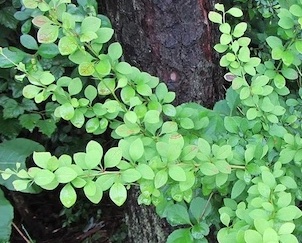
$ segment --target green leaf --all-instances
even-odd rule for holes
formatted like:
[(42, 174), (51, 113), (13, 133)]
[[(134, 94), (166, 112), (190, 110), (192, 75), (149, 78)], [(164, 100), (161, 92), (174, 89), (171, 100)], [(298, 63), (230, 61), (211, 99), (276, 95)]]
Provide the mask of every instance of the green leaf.
[(168, 173), (171, 178), (176, 181), (186, 181), (186, 174), (184, 170), (181, 166), (177, 165), (172, 165), (168, 167)]
[[(16, 48), (2, 48), (2, 52), (4, 55), (1, 55), (0, 53), (0, 68), (7, 68), (14, 67), (16, 63), (17, 64), (20, 63), (25, 58), (26, 54), (20, 50)], [(9, 59), (9, 60), (6, 58), (7, 56)], [(4, 57), (5, 54), (6, 57)]]
[(291, 68), (285, 67), (284, 66), (281, 70), (281, 72), (284, 76), (286, 78), (290, 80), (295, 80), (298, 78), (298, 74), (297, 71)]
[(183, 206), (179, 204), (172, 204), (174, 205), (170, 205), (166, 210), (167, 217), (166, 217), (168, 221), (172, 226), (188, 224), (191, 224), (190, 217), (189, 218), (188, 210)]
[(193, 242), (192, 235), (191, 237), (190, 229), (188, 228), (184, 229), (179, 229), (175, 230), (169, 235), (167, 239), (167, 243), (182, 243), (187, 242), (185, 243)]
[(231, 8), (225, 12), (233, 16), (234, 17), (239, 17), (243, 16), (243, 13), (241, 9), (234, 7)]
[(297, 243), (299, 242), (297, 238), (292, 234), (282, 234), (284, 235), (280, 235), (280, 241), (283, 243)]
[(187, 161), (191, 160), (195, 158), (198, 152), (198, 147), (195, 145), (189, 145), (185, 147), (184, 148), (182, 151), (181, 156), (181, 160), (183, 161)]
[(213, 155), (214, 155), (216, 159), (221, 160), (225, 159), (232, 155), (233, 154), (232, 151), (232, 147), (229, 145), (224, 145), (220, 147), (217, 147), (217, 151), (216, 149), (214, 150), (213, 148)]
[(52, 172), (46, 169), (41, 169), (35, 174), (34, 179), (34, 181), (35, 183), (43, 188), (43, 186), (51, 183), (55, 178), (55, 174)]
[(41, 116), (38, 114), (24, 114), (20, 116), (19, 119), (21, 125), (30, 131), (34, 131), (33, 130), (36, 126), (37, 122), (41, 119)]
[(246, 243), (256, 243), (263, 242), (261, 234), (258, 232), (257, 231), (248, 229), (244, 233), (244, 239)]
[(208, 162), (205, 162), (200, 165), (199, 169), (201, 173), (207, 176), (212, 176), (218, 174), (219, 172), (218, 168), (212, 163)]
[(92, 181), (88, 181), (84, 188), (84, 192), (87, 198), (92, 202), (96, 204), (98, 204), (101, 200), (103, 196), (103, 192), (101, 188), (95, 185), (96, 183)]
[(97, 90), (94, 86), (90, 85), (89, 85), (85, 88), (84, 93), (86, 98), (92, 103), (92, 102), (97, 96)]
[(222, 24), (222, 15), (216, 12), (210, 11), (208, 15), (210, 21), (214, 23)]
[(38, 54), (45, 58), (49, 58), (47, 59), (53, 58), (59, 54), (60, 53), (57, 45), (53, 43), (43, 43), (39, 46), (38, 50)]
[(111, 147), (106, 153), (104, 157), (104, 164), (105, 168), (111, 168), (117, 166), (120, 162), (122, 158), (122, 150), (118, 147)]
[(159, 121), (160, 112), (156, 110), (150, 110), (145, 114), (144, 121), (144, 122), (152, 124), (160, 122)]
[(9, 242), (11, 233), (11, 226), (14, 216), (13, 208), (9, 201), (5, 198), (3, 191), (0, 188), (0, 216), (1, 214), (0, 223), (0, 241), (3, 242)]
[(76, 193), (74, 189), (71, 185), (72, 184), (67, 184), (61, 189), (60, 194), (60, 200), (65, 207), (69, 208), (74, 205), (77, 199), (77, 197)]
[(64, 167), (59, 167), (54, 173), (58, 182), (61, 183), (66, 183), (70, 182), (76, 178), (77, 176), (77, 172), (72, 169), (71, 167), (63, 166)]
[(35, 26), (39, 27), (43, 27), (42, 26), (47, 23), (49, 24), (53, 23), (49, 18), (43, 15), (39, 15), (35, 16), (32, 20), (32, 22)]
[(97, 117), (93, 117), (95, 118), (92, 118), (87, 121), (85, 126), (87, 133), (92, 133), (96, 131), (97, 131), (98, 127), (99, 129), (100, 124), (99, 119)]
[(78, 46), (77, 42), (75, 38), (71, 36), (63, 36), (59, 41), (58, 45), (58, 49), (62, 56), (63, 55), (69, 55), (73, 53), (77, 50)]
[(83, 19), (81, 25), (81, 31), (82, 33), (89, 32), (97, 32), (99, 29), (101, 25), (101, 20), (99, 18), (92, 16), (88, 16)]
[(295, 179), (289, 176), (283, 176), (279, 178), (280, 182), (285, 186), (290, 189), (297, 189), (297, 187), (298, 187), (296, 182)]
[(17, 180), (13, 180), (12, 185), (13, 185), (13, 189), (12, 190), (25, 192), (28, 188), (29, 187), (29, 183), (32, 183), (32, 180), (19, 180), (15, 179)]
[(159, 171), (155, 174), (154, 183), (155, 188), (159, 188), (163, 186), (167, 183), (168, 179), (168, 174), (166, 170), (167, 169), (163, 169)]
[(82, 81), (80, 78), (74, 78), (68, 85), (68, 91), (70, 95), (75, 95), (81, 92), (83, 86)]
[(33, 155), (33, 159), (36, 165), (37, 165), (42, 168), (46, 169), (47, 167), (48, 162), (51, 157), (51, 154), (48, 152), (34, 152)]
[(222, 213), (220, 216), (220, 219), (221, 223), (228, 227), (231, 219), (230, 220), (230, 216), (226, 213)]
[(39, 128), (39, 132), (43, 133), (44, 134), (49, 137), (52, 135), (57, 128), (56, 124), (54, 120), (54, 119), (50, 118), (52, 119), (40, 120), (38, 121), (37, 126)]
[(142, 140), (139, 138), (135, 139), (130, 145), (129, 150), (129, 154), (133, 162), (135, 162), (140, 159), (143, 155), (145, 150), (144, 151), (144, 146)]
[(284, 207), (278, 210), (276, 214), (276, 218), (282, 221), (290, 221), (297, 218), (301, 217), (302, 214), (300, 209), (297, 207), (293, 205), (288, 205), (290, 206)]
[(132, 73), (132, 68), (130, 64), (125, 62), (120, 62), (115, 66), (115, 70), (120, 73), (123, 74), (127, 75)]
[(207, 239), (206, 241), (205, 236), (209, 234), (209, 225), (203, 222), (199, 222), (201, 223), (194, 225), (191, 229), (191, 233), (194, 239), (199, 240), (201, 240), (201, 242), (207, 243)]
[(98, 37), (95, 41), (99, 43), (107, 43), (112, 37), (114, 33), (114, 30), (111, 28), (106, 27), (102, 27), (96, 32), (98, 36)]
[(127, 196), (127, 191), (124, 185), (118, 182), (117, 182), (113, 184), (109, 191), (109, 196), (112, 201), (118, 206), (119, 206), (123, 205), (126, 200)]
[(206, 217), (211, 211), (211, 205), (208, 201), (203, 198), (199, 197), (194, 197), (196, 198), (193, 198), (190, 204), (189, 210), (190, 212), (193, 216), (198, 223), (201, 220), (202, 216)]
[(266, 38), (266, 41), (271, 48), (273, 49), (283, 47), (283, 45), (282, 40), (278, 37), (274, 36), (270, 36)]
[(109, 48), (108, 49), (108, 54), (112, 60), (117, 60), (122, 56), (123, 52), (121, 44), (117, 42), (110, 44)]
[(143, 179), (152, 180), (154, 179), (155, 175), (154, 171), (152, 169), (149, 165), (140, 163), (136, 168), (137, 171), (139, 171)]
[(237, 38), (238, 38), (244, 35), (244, 34), (247, 29), (247, 24), (248, 23), (242, 22), (238, 24), (237, 24), (234, 29), (233, 32), (233, 36)]
[(250, 60), (250, 51), (248, 47), (241, 47), (239, 50), (238, 57), (240, 61), (248, 63)]
[(59, 27), (51, 24), (49, 23), (47, 23), (42, 26), (41, 27), (38, 31), (37, 36), (39, 44), (40, 43), (52, 43), (56, 41), (58, 37), (59, 31)]
[(88, 76), (92, 75), (95, 71), (94, 67), (94, 63), (90, 62), (81, 62), (78, 67), (79, 73), (80, 75), (84, 76)]
[(194, 127), (194, 122), (189, 118), (184, 118), (180, 119), (180, 126), (185, 129), (190, 130), (188, 129), (193, 129)]
[[(109, 60), (108, 59), (104, 59), (102, 60), (101, 60), (96, 64), (95, 69), (98, 74), (102, 76), (108, 76), (106, 75), (110, 74), (111, 70), (111, 65)], [(103, 81), (104, 83), (104, 80)]]
[(99, 187), (104, 191), (108, 190), (113, 184), (115, 182), (118, 175), (116, 174), (104, 174), (100, 176), (99, 176), (96, 181), (97, 185), (97, 187)]
[(64, 104), (59, 107), (60, 115), (64, 120), (69, 120), (73, 118), (75, 111), (73, 107), (70, 103), (66, 103)]
[(138, 181), (141, 177), (141, 173), (135, 169), (132, 169), (132, 168), (121, 172), (121, 177), (124, 182), (128, 183), (132, 183)]
[(53, 75), (48, 71), (43, 71), (40, 76), (39, 79), (40, 82), (45, 85), (49, 85), (55, 81), (55, 79), (54, 75)]
[(21, 44), (28, 49), (33, 50), (38, 50), (38, 46), (37, 42), (32, 36), (27, 34), (23, 34), (22, 36), (21, 34), (20, 40)]
[(136, 87), (137, 92), (143, 96), (148, 96), (152, 95), (152, 91), (149, 85), (147, 84), (138, 84)]
[(279, 229), (278, 232), (279, 235), (289, 234), (293, 233), (293, 232), (295, 228), (295, 224), (291, 222), (287, 222), (283, 224), (282, 224)]
[(249, 108), (246, 114), (247, 119), (249, 120), (253, 120), (258, 116), (258, 112), (256, 108)]
[(285, 87), (286, 83), (286, 81), (284, 77), (280, 74), (276, 74), (276, 75), (273, 80), (274, 80), (274, 82), (275, 86), (279, 89), (283, 89), (281, 88)]
[(235, 199), (242, 194), (242, 193), (245, 189), (246, 188), (246, 184), (245, 182), (241, 180), (237, 180), (234, 184), (232, 188), (231, 194), (231, 198), (234, 199)]

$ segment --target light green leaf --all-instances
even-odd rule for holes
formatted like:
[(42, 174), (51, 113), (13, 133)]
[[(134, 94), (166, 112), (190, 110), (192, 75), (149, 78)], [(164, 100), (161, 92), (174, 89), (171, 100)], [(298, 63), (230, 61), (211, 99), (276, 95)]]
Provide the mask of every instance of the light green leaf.
[(55, 174), (52, 172), (46, 169), (41, 169), (35, 174), (34, 181), (35, 183), (40, 186), (43, 187), (43, 186), (48, 184), (52, 182), (55, 178)]
[(127, 191), (124, 185), (118, 182), (117, 182), (113, 184), (109, 191), (109, 196), (112, 201), (118, 206), (119, 206), (123, 205), (126, 200), (127, 196)]
[(69, 55), (73, 53), (77, 50), (78, 46), (78, 45), (75, 38), (71, 36), (63, 36), (59, 41), (58, 46), (59, 52), (60, 50), (61, 55)]
[(140, 159), (143, 155), (145, 150), (144, 151), (144, 146), (142, 140), (139, 138), (137, 138), (137, 139), (133, 141), (130, 145), (129, 150), (129, 154), (132, 160), (135, 162)]
[(244, 235), (244, 239), (246, 243), (256, 243), (263, 242), (262, 239), (262, 237), (260, 233), (254, 230), (251, 230), (249, 229), (245, 231)]
[(53, 25), (49, 23), (44, 23), (46, 24), (42, 25), (40, 29), (39, 28), (37, 35), (39, 44), (40, 43), (52, 43), (56, 41), (58, 37), (59, 31), (59, 26)]
[(85, 88), (84, 93), (86, 98), (91, 102), (97, 97), (97, 90), (94, 86), (90, 85), (89, 85)]
[(64, 166), (59, 168), (58, 168), (54, 173), (58, 182), (61, 183), (66, 183), (70, 182), (76, 178), (77, 177), (77, 173), (70, 167)]
[(94, 63), (90, 62), (81, 62), (78, 67), (79, 73), (80, 75), (84, 76), (88, 76), (92, 75), (95, 71), (94, 67)]
[(105, 168), (111, 168), (117, 166), (120, 162), (122, 158), (122, 150), (118, 147), (111, 147), (106, 153), (104, 157), (104, 164)]
[(243, 14), (242, 10), (236, 7), (233, 7), (231, 8), (225, 12), (233, 16), (234, 17), (239, 17), (243, 16)]
[(237, 38), (238, 38), (244, 35), (244, 34), (247, 29), (247, 23), (243, 22), (242, 22), (238, 24), (237, 24), (234, 29), (233, 32), (233, 36)]
[(34, 152), (33, 155), (33, 159), (35, 163), (35, 164), (44, 169), (46, 169), (48, 164), (49, 159), (50, 161), (51, 155), (49, 152)]
[(154, 124), (154, 123), (158, 123), (159, 121), (160, 112), (156, 110), (150, 110), (145, 114), (144, 121), (144, 122)]
[(159, 171), (155, 174), (154, 183), (155, 188), (159, 188), (163, 186), (167, 183), (168, 179), (168, 174), (166, 170), (167, 169), (163, 169)]
[(99, 176), (96, 181), (97, 187), (99, 187), (104, 191), (108, 190), (113, 184), (116, 180), (118, 176), (117, 174), (102, 174), (104, 175)]
[(210, 21), (214, 23), (222, 24), (222, 15), (216, 12), (210, 11), (208, 15)]
[(176, 181), (186, 181), (186, 174), (184, 170), (181, 166), (177, 165), (172, 165), (168, 167), (168, 173), (171, 178)]
[(123, 74), (127, 75), (132, 73), (132, 68), (130, 64), (125, 62), (119, 62), (115, 67), (116, 71), (122, 74)]
[(279, 229), (278, 232), (278, 234), (282, 235), (285, 234), (289, 234), (293, 233), (293, 232), (295, 228), (295, 224), (291, 222), (287, 222), (283, 224), (282, 224)]
[(207, 176), (212, 176), (218, 174), (219, 172), (218, 168), (212, 163), (208, 162), (205, 162), (201, 164), (199, 168), (200, 172)]
[(232, 189), (231, 194), (231, 198), (234, 199), (241, 195), (241, 193), (245, 190), (246, 186), (246, 183), (245, 182), (241, 180), (237, 180), (233, 186)]
[(141, 177), (141, 173), (135, 169), (128, 169), (126, 170), (121, 172), (121, 177), (124, 182), (128, 183), (132, 183), (138, 181)]
[(140, 163), (136, 168), (137, 171), (139, 171), (142, 177), (143, 178), (149, 180), (153, 180), (155, 176), (155, 174), (151, 167), (149, 165)]
[(70, 103), (66, 103), (64, 104), (59, 107), (60, 115), (64, 120), (68, 120), (72, 119), (72, 118), (74, 115), (75, 111), (73, 107)]
[(77, 197), (76, 193), (74, 189), (70, 184), (67, 184), (61, 189), (60, 194), (60, 200), (65, 207), (69, 208), (75, 204)]
[(98, 31), (101, 25), (101, 19), (98, 18), (93, 16), (88, 16), (83, 19), (81, 25), (81, 31), (82, 33), (89, 32), (94, 32)]
[[(95, 204), (98, 204), (101, 200), (103, 196), (103, 192), (101, 188), (96, 186), (94, 182), (91, 182), (88, 187), (87, 184), (84, 188), (84, 192), (86, 196), (89, 200)], [(92, 194), (94, 190), (95, 187), (95, 191), (94, 194)]]
[(300, 209), (297, 207), (293, 205), (289, 205), (289, 206), (279, 209), (276, 214), (276, 218), (277, 218), (282, 221), (290, 221), (297, 218), (301, 217), (302, 214)]
[(108, 54), (112, 60), (117, 60), (122, 56), (123, 52), (121, 44), (117, 42), (110, 44), (109, 48), (108, 49)]

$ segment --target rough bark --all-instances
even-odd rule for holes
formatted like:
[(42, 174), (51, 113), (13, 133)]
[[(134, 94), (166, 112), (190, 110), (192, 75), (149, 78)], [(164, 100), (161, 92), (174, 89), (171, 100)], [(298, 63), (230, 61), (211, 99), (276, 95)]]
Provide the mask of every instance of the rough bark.
[[(208, 11), (213, 9), (214, 0), (103, 0), (100, 3), (101, 8), (110, 18), (117, 33), (116, 38), (122, 43), (124, 50), (124, 57), (126, 61), (151, 74), (157, 76), (167, 84), (169, 88), (177, 93), (177, 104), (193, 101), (210, 108), (223, 94), (222, 76), (220, 71), (217, 67), (217, 60), (213, 53), (213, 45), (215, 34), (213, 27), (207, 18)], [(164, 222), (158, 219), (151, 207), (138, 206), (136, 202), (137, 191), (130, 194), (126, 219), (129, 231), (129, 242), (142, 243), (165, 242), (169, 231)]]

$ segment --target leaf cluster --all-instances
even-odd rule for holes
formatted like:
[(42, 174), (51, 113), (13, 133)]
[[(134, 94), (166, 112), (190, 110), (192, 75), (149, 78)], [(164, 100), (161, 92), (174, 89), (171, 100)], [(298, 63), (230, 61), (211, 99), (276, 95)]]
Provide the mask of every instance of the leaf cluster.
[[(49, 152), (34, 152), (33, 157), (35, 165), (29, 168), (3, 168), (1, 174), (3, 179), (15, 178), (12, 183), (15, 190), (24, 191), (32, 184), (46, 190), (52, 190), (62, 184), (60, 198), (64, 206), (71, 207), (77, 202), (77, 190), (83, 190), (86, 197), (93, 203), (98, 203), (107, 190), (112, 201), (119, 207), (126, 201), (129, 186), (139, 186), (141, 193), (138, 198), (139, 204), (154, 205), (158, 214), (166, 219), (173, 226), (182, 226), (170, 235), (166, 242), (206, 242), (212, 226), (218, 230), (217, 238), (219, 242), (299, 242), (298, 237), (301, 231), (297, 224), (302, 215), (299, 205), (302, 193), (300, 188), (302, 152), (301, 115), (301, 31), (302, 3), (298, 0), (293, 7), (282, 5), (277, 11), (277, 28), (270, 29), (264, 46), (255, 52), (251, 52), (251, 39), (245, 35), (249, 25), (240, 19), (243, 15), (243, 11), (236, 7), (226, 10), (223, 4), (215, 4), (216, 12), (209, 12), (209, 19), (220, 26), (220, 42), (213, 48), (222, 55), (220, 65), (230, 71), (227, 75), (232, 83), (226, 94), (226, 98), (216, 104), (212, 111), (194, 103), (183, 104), (176, 107), (172, 104), (175, 96), (159, 79), (121, 60), (124, 51), (119, 43), (110, 41), (114, 33), (107, 19), (88, 8), (83, 7), (83, 0), (77, 6), (66, 0), (52, 0), (48, 2), (31, 0), (23, 0), (24, 8), (17, 16), (27, 18), (37, 34), (23, 33), (20, 39), (22, 46), (36, 54), (29, 54), (17, 48), (1, 48), (0, 68), (16, 68), (17, 74), (16, 79), (23, 82), (22, 99), (38, 107), (53, 104), (48, 116), (56, 122), (61, 121), (71, 124), (75, 129), (85, 129), (86, 133), (98, 136), (108, 131), (118, 144), (108, 149), (102, 144), (94, 140), (89, 141), (84, 152), (77, 152), (72, 155), (64, 153), (56, 157)], [(73, 75), (56, 75), (44, 59), (62, 56), (75, 66)], [(22, 116), (23, 126), (31, 128), (25, 121), (35, 118)], [(21, 102), (14, 111), (18, 112), (25, 105)], [(234, 25), (227, 18), (239, 19)], [(37, 118), (31, 123), (38, 124)]]

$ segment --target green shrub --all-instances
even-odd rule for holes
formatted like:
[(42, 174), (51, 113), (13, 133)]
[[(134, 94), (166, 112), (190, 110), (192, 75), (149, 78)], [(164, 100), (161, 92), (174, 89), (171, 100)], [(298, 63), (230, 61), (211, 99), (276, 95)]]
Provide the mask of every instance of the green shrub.
[[(301, 241), (301, 211), (298, 206), (301, 199), (301, 172), (302, 150), (301, 127), (301, 65), (302, 43), (301, 34), (302, 2), (296, 1), (291, 7), (281, 3), (276, 16), (278, 22), (269, 31), (261, 48), (252, 52), (250, 46), (251, 38), (244, 36), (249, 24), (240, 19), (244, 13), (236, 6), (226, 10), (222, 4), (215, 4), (216, 12), (210, 12), (209, 19), (218, 24), (221, 35), (219, 44), (215, 45), (215, 50), (222, 54), (220, 65), (228, 69), (226, 79), (232, 82), (224, 100), (218, 102), (212, 111), (194, 103), (182, 104), (175, 107), (172, 103), (175, 96), (159, 79), (137, 69), (126, 62), (120, 60), (124, 51), (119, 43), (110, 41), (113, 31), (107, 18), (96, 13), (94, 6), (90, 1), (78, 1), (79, 7), (66, 0), (52, 0), (48, 2), (31, 0), (23, 0), (25, 8), (16, 14), (32, 22), (26, 33), (22, 33), (21, 43), (31, 54), (14, 47), (1, 48), (0, 67), (17, 69), (16, 79), (23, 84), (24, 102), (33, 102), (43, 108), (54, 127), (61, 120), (69, 122), (77, 129), (85, 128), (86, 132), (97, 136), (109, 130), (118, 144), (107, 149), (95, 140), (89, 141), (84, 152), (55, 156), (48, 152), (33, 152), (33, 159), (36, 165), (27, 169), (7, 167), (0, 172), (4, 180), (16, 175), (12, 183), (15, 190), (22, 191), (34, 184), (45, 190), (52, 190), (63, 184), (59, 197), (64, 206), (71, 207), (77, 200), (77, 190), (83, 190), (87, 198), (94, 203), (100, 202), (104, 191), (109, 191), (109, 196), (116, 205), (121, 205), (127, 200), (127, 190), (131, 185), (139, 186), (141, 193), (138, 199), (139, 204), (155, 205), (157, 213), (173, 226), (181, 226), (168, 237), (167, 242), (206, 242), (211, 228), (218, 230), (217, 236), (218, 242), (275, 242), (292, 243)], [(49, 70), (47, 60), (62, 56), (76, 68), (69, 77)], [(38, 114), (26, 114), (31, 126), (20, 120), (21, 127), (31, 130), (44, 117)], [(31, 34), (33, 29), (37, 30), (37, 37)]]

